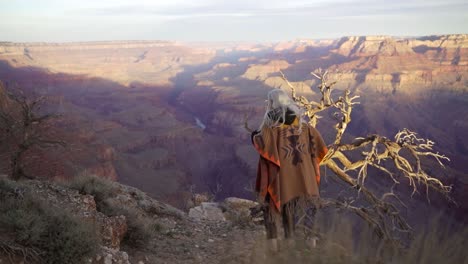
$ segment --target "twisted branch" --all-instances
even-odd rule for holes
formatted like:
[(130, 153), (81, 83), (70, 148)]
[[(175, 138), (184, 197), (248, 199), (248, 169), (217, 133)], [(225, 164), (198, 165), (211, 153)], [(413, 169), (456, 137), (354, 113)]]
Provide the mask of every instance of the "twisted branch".
[[(283, 79), (292, 91), (292, 97), (305, 111), (305, 115), (309, 117), (309, 124), (313, 126), (318, 125), (319, 113), (328, 109), (335, 109), (334, 117), (336, 121), (335, 128), (336, 133), (334, 141), (329, 147), (329, 151), (320, 164), (327, 167), (341, 180), (355, 189), (357, 195), (362, 194), (367, 206), (351, 206), (350, 204), (330, 199), (322, 200), (322, 206), (333, 206), (346, 209), (356, 214), (373, 227), (376, 234), (380, 237), (391, 242), (395, 245), (399, 244), (398, 239), (398, 234), (412, 232), (412, 228), (400, 214), (395, 204), (387, 200), (392, 197), (400, 206), (407, 207), (393, 190), (393, 186), (400, 183), (399, 178), (403, 177), (409, 180), (409, 185), (413, 187), (413, 195), (418, 189), (418, 183), (426, 187), (426, 197), (430, 188), (440, 193), (450, 201), (454, 201), (450, 197), (451, 186), (446, 186), (438, 179), (428, 174), (421, 163), (421, 157), (428, 157), (436, 159), (438, 164), (444, 167), (443, 161), (450, 161), (445, 155), (433, 152), (434, 142), (427, 139), (419, 138), (416, 133), (406, 129), (399, 131), (392, 140), (376, 134), (356, 138), (350, 143), (343, 143), (342, 138), (351, 120), (351, 116), (354, 105), (359, 104), (357, 100), (360, 96), (351, 96), (350, 90), (344, 90), (343, 95), (334, 100), (331, 96), (332, 89), (335, 82), (328, 82), (328, 71), (318, 70), (310, 73), (320, 81), (317, 87), (322, 97), (319, 102), (310, 101), (303, 96), (297, 96), (295, 88), (287, 79), (283, 72), (279, 72)], [(393, 185), (388, 192), (383, 194), (380, 198), (365, 186), (369, 166), (381, 171), (393, 181)], [(351, 158), (350, 151), (358, 151), (362, 157), (356, 160)], [(393, 164), (393, 169), (382, 164)], [(402, 152), (409, 153), (408, 157), (403, 156)]]
[(10, 262), (10, 263), (14, 263), (14, 258), (17, 257), (21, 257), (24, 262), (29, 263), (30, 261), (35, 262), (40, 262), (44, 260), (42, 258), (43, 252), (37, 249), (29, 247), (25, 247), (15, 243), (11, 241), (8, 241), (8, 242), (0, 240), (0, 253), (2, 253), (2, 255), (7, 256)]

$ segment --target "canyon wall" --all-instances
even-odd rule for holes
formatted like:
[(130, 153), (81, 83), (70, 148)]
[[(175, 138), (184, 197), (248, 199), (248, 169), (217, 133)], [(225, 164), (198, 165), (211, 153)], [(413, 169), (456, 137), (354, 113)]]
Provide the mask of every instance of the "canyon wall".
[[(302, 40), (274, 43), (248, 44), (194, 44), (154, 41), (47, 44), (0, 43), (0, 79), (10, 85), (17, 83), (24, 88), (53, 98), (50, 109), (68, 116), (62, 126), (77, 147), (66, 156), (80, 168), (71, 172), (84, 171), (116, 179), (143, 189), (155, 196), (176, 200), (178, 195), (193, 186), (200, 191), (216, 191), (216, 185), (224, 186), (215, 195), (219, 198), (230, 196), (254, 197), (249, 188), (255, 176), (256, 153), (250, 146), (249, 134), (244, 127), (245, 116), (251, 128), (256, 128), (263, 117), (267, 92), (274, 88), (290, 89), (278, 73), (282, 70), (301, 95), (318, 99), (317, 80), (309, 73), (319, 67), (329, 70), (330, 80), (337, 80), (336, 90), (348, 89), (361, 97), (361, 104), (355, 108), (349, 131), (350, 137), (378, 133), (391, 137), (401, 128), (407, 127), (437, 142), (438, 150), (452, 158), (448, 170), (441, 172), (441, 177), (456, 183), (457, 199), (465, 199), (467, 184), (465, 164), (468, 160), (468, 140), (464, 135), (467, 127), (468, 49), (468, 35), (445, 35), (414, 38), (399, 38), (384, 36), (345, 37), (337, 40)], [(328, 143), (333, 134), (332, 114), (323, 117), (319, 127)]]

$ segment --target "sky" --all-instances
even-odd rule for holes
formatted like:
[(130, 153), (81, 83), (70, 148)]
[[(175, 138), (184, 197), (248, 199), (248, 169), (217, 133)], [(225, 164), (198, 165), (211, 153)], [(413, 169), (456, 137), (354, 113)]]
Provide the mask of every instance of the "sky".
[(413, 36), (468, 33), (468, 0), (462, 0), (327, 0), (226, 0), (220, 1), (210, 0), (36, 0), (0, 0), (0, 41), (29, 42), (57, 42), (123, 40), (165, 40), (188, 41), (280, 41), (300, 39), (330, 39), (344, 36), (369, 35)]

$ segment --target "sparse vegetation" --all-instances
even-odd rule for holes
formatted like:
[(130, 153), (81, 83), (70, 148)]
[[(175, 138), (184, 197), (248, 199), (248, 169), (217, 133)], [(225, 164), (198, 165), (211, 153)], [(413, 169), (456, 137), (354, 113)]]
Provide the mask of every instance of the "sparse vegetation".
[(264, 241), (258, 243), (254, 257), (253, 263), (285, 263), (286, 259), (290, 263), (357, 263), (361, 264), (390, 263), (412, 264), (417, 263), (446, 263), (450, 264), (467, 263), (468, 255), (464, 246), (468, 241), (468, 228), (460, 225), (454, 226), (449, 224), (442, 218), (434, 220), (426, 226), (425, 230), (420, 230), (414, 240), (410, 241), (409, 248), (397, 250), (383, 245), (384, 241), (380, 240), (369, 227), (357, 224), (352, 218), (341, 213), (324, 214), (318, 213), (316, 219), (315, 226), (321, 233), (317, 245), (313, 247), (309, 237), (299, 235), (292, 244), (282, 240), (279, 255), (263, 257), (261, 254)]
[(242, 210), (240, 211), (233, 211), (228, 214), (226, 214), (226, 219), (230, 221), (236, 226), (243, 228), (253, 227), (254, 223), (251, 216), (249, 211)]
[(82, 194), (86, 194), (94, 196), (94, 197), (98, 211), (101, 211), (105, 205), (105, 200), (112, 197), (116, 195), (116, 189), (113, 185), (112, 181), (104, 178), (93, 175), (86, 174), (82, 174), (73, 178), (71, 181), (67, 182), (68, 187), (72, 189), (78, 190)]
[(117, 195), (117, 190), (114, 184), (111, 180), (92, 175), (83, 174), (76, 177), (71, 181), (68, 184), (70, 188), (78, 190), (80, 193), (85, 194), (93, 195), (95, 198), (97, 209), (104, 214), (110, 216), (124, 215), (126, 217), (128, 229), (123, 241), (126, 245), (142, 247), (158, 232), (162, 229), (161, 225), (151, 217), (146, 215), (134, 208), (128, 207), (111, 199)]
[(19, 186), (19, 184), (10, 180), (0, 177), (0, 195), (7, 195), (5, 194), (15, 191), (13, 190)]
[(34, 260), (40, 263), (82, 263), (85, 258), (93, 255), (98, 247), (99, 241), (99, 236), (92, 224), (81, 221), (68, 212), (60, 209), (48, 206), (41, 201), (32, 196), (21, 184), (4, 179), (0, 179), (0, 198), (2, 202), (0, 204), (0, 230), (3, 235), (0, 242), (0, 249), (8, 255), (19, 253), (25, 257), (25, 261), (29, 261)]
[(134, 247), (143, 247), (153, 238), (156, 233), (160, 232), (162, 228), (161, 225), (152, 218), (144, 215), (139, 212), (135, 209), (122, 207), (122, 206), (112, 202), (113, 201), (107, 201), (105, 207), (103, 207), (103, 212), (107, 215), (122, 215), (126, 216), (128, 229), (123, 241), (127, 245)]

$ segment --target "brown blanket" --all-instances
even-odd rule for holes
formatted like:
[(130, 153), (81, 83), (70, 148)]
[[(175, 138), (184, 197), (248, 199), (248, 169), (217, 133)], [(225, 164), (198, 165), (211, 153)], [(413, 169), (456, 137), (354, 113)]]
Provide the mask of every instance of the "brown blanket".
[(271, 128), (265, 127), (258, 133), (253, 136), (252, 140), (254, 145), (260, 156), (258, 167), (256, 183), (256, 190), (263, 199), (270, 195), (270, 205), (275, 207), (280, 212), (281, 206), (294, 198), (302, 196), (307, 196), (318, 197), (319, 193), (320, 175), (319, 164), (327, 152), (327, 148), (319, 132), (314, 128), (305, 124), (302, 125), (302, 130), (298, 132), (297, 121), (294, 124)]

